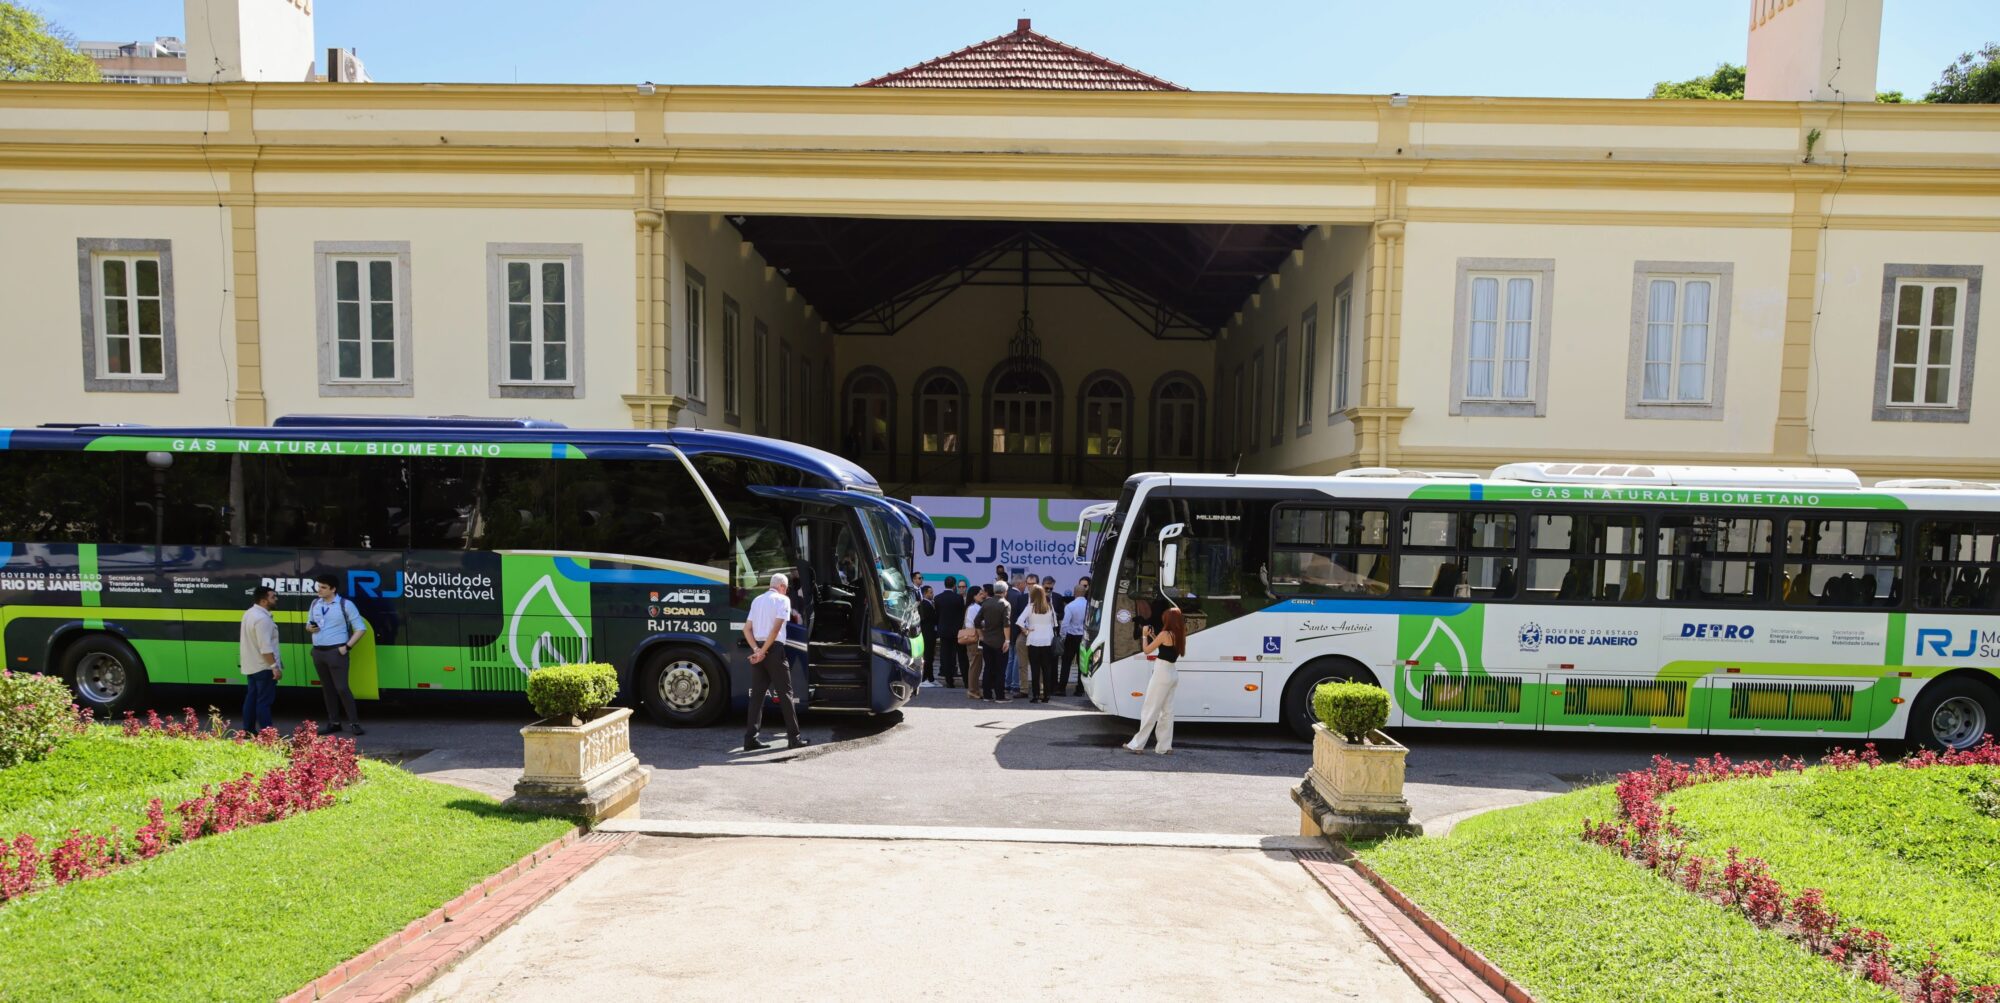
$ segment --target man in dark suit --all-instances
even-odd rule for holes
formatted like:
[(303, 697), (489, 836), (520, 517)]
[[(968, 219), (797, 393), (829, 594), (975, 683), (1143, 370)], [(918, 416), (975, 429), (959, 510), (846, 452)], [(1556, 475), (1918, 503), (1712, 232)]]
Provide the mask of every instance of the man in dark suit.
[(922, 684), (935, 684), (934, 670), (937, 648), (937, 631), (938, 621), (932, 587), (927, 585), (922, 588), (919, 606), (921, 636), (923, 640), (923, 661)]
[[(966, 609), (964, 596), (958, 589), (957, 576), (946, 576), (941, 593), (933, 600), (931, 616), (934, 627), (935, 643), (941, 663), (941, 673), (946, 686), (963, 684), (967, 673), (964, 649), (957, 641), (957, 635), (964, 622)], [(927, 660), (932, 641), (927, 637)]]

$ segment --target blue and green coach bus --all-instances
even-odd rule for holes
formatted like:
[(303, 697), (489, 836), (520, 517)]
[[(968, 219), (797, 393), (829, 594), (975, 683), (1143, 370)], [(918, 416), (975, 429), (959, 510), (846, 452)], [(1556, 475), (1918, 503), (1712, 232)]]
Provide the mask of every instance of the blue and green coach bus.
[(237, 685), (238, 620), (259, 583), (277, 589), (286, 687), (314, 685), (303, 621), (317, 575), (333, 574), (373, 628), (354, 652), (352, 682), (357, 696), (524, 692), (527, 672), (544, 665), (590, 660), (617, 666), (623, 696), (664, 724), (709, 724), (747, 701), (747, 655), (740, 633), (747, 606), (775, 571), (789, 574), (803, 622), (792, 634), (796, 690), (806, 705), (881, 713), (902, 706), (918, 687), (922, 642), (911, 569), (914, 548), (935, 532), (917, 509), (883, 496), (871, 474), (838, 456), (793, 443), (711, 430), (583, 430), (534, 419), (293, 416), (259, 428), (48, 425), (0, 431), (0, 657), (8, 667), (59, 674), (99, 717), (145, 706), (151, 685)]

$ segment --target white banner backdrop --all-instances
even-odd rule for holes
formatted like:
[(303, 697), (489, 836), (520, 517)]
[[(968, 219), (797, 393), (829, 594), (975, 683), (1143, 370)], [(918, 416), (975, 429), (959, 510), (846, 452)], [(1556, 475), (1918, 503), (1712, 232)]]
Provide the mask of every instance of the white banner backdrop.
[(1015, 572), (1055, 578), (1060, 591), (1068, 594), (1087, 567), (1073, 563), (1078, 514), (1087, 506), (1101, 503), (1095, 500), (937, 496), (916, 496), (911, 501), (933, 519), (939, 532), (935, 554), (917, 554), (916, 567), (924, 584), (941, 586), (943, 577), (950, 574), (977, 584), (992, 581), (996, 564), (1004, 566), (1010, 575)]

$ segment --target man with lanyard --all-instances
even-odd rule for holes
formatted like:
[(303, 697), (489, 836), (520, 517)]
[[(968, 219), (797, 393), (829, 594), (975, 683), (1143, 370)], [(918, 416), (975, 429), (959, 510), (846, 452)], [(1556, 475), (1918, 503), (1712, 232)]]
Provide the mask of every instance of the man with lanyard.
[(744, 637), (751, 650), (749, 658), (752, 678), (744, 752), (770, 748), (759, 736), (767, 693), (776, 693), (789, 735), (788, 748), (796, 749), (810, 744), (800, 733), (793, 693), (789, 654), (785, 646), (785, 632), (791, 618), (791, 605), (787, 595), (789, 580), (783, 573), (774, 573), (770, 580), (769, 590), (753, 601), (744, 625)]
[[(1086, 620), (1089, 608), (1090, 579), (1086, 576), (1079, 579), (1074, 592), (1065, 605), (1060, 622), (1061, 644), (1054, 693), (1061, 695), (1067, 688), (1069, 675), (1077, 660), (1086, 630)], [(1079, 670), (1077, 678), (1077, 695), (1081, 695), (1082, 678)]]
[(359, 725), (355, 702), (349, 682), (349, 653), (368, 629), (367, 621), (360, 616), (351, 601), (338, 595), (338, 580), (330, 574), (316, 577), (316, 590), (319, 598), (310, 606), (307, 625), (312, 645), (312, 662), (320, 681), (328, 718), (327, 732), (342, 731), (340, 713), (344, 711), (347, 728), (357, 737), (365, 733)]

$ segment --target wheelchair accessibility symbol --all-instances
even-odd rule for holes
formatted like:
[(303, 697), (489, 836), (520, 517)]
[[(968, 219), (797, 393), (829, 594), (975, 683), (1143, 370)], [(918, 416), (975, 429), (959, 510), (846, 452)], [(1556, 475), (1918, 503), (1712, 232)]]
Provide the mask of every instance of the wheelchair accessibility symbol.
[(1282, 639), (1278, 636), (1265, 636), (1263, 639), (1263, 653), (1269, 655), (1281, 654)]

